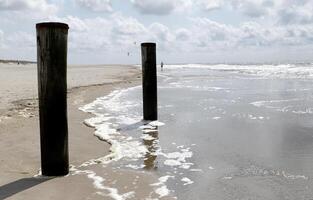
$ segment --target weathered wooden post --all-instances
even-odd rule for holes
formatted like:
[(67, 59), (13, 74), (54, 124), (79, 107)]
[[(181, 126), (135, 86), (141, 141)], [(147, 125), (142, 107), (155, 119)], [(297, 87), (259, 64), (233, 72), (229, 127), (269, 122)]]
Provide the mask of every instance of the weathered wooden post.
[(156, 59), (156, 44), (154, 43), (142, 43), (141, 45), (142, 61), (142, 76), (143, 98), (143, 115), (144, 120), (157, 120), (158, 118), (157, 105), (157, 80)]
[(68, 24), (49, 22), (47, 23), (40, 23), (36, 25), (37, 35), (37, 55), (38, 77), (39, 112), (40, 118), (40, 131), (41, 153), (41, 165), (42, 175), (49, 176), (60, 176), (68, 174), (69, 170), (68, 139), (67, 108), (67, 52)]

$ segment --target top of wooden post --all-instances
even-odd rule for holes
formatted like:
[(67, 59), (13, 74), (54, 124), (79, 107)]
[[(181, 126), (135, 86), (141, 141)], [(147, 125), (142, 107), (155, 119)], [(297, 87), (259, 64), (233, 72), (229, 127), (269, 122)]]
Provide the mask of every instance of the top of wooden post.
[(56, 28), (69, 29), (69, 26), (67, 24), (58, 22), (45, 22), (41, 23), (37, 23), (36, 26), (37, 30), (39, 28)]
[(147, 43), (142, 43), (141, 46), (146, 47), (155, 47), (156, 45), (156, 43), (146, 42)]

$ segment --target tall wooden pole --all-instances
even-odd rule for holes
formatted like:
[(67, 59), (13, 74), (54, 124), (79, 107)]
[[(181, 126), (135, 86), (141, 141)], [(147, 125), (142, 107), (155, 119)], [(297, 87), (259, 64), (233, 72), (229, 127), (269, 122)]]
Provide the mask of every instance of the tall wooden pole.
[(50, 22), (48, 23), (40, 23), (36, 25), (37, 35), (37, 55), (38, 77), (39, 112), (40, 118), (40, 131), (41, 153), (41, 165), (42, 175), (49, 176), (60, 176), (68, 174), (69, 170), (68, 139), (67, 106), (67, 46), (68, 30), (69, 28), (67, 24)]
[(157, 105), (157, 79), (156, 58), (156, 44), (154, 43), (142, 43), (141, 45), (142, 61), (142, 75), (143, 97), (143, 110), (144, 120), (157, 120), (158, 118)]

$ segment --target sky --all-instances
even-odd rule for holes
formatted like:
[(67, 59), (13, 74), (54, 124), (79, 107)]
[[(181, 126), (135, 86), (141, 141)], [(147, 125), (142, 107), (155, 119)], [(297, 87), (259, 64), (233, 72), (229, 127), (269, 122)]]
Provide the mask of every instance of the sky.
[(68, 63), (73, 64), (140, 64), (140, 43), (145, 42), (157, 42), (157, 54), (158, 62), (171, 63), (272, 63), (313, 62), (313, 0), (0, 0), (0, 59), (36, 60), (36, 34), (35, 23), (51, 21), (67, 23), (69, 27), (68, 52)]

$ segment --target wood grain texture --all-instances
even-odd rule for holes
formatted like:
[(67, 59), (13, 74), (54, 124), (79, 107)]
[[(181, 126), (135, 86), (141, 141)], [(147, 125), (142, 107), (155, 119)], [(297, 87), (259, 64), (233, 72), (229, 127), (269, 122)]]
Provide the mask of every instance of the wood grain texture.
[(142, 43), (141, 45), (142, 61), (142, 75), (143, 97), (143, 110), (144, 120), (157, 120), (158, 118), (157, 103), (157, 79), (156, 58), (156, 44), (154, 43)]
[(68, 26), (64, 24), (60, 26), (60, 23), (42, 23), (36, 25), (37, 33), (37, 54), (38, 76), (39, 113), (40, 117), (40, 130), (41, 152), (41, 166), (42, 174), (48, 176), (59, 176), (68, 174), (69, 168), (68, 141), (67, 107), (67, 48)]

